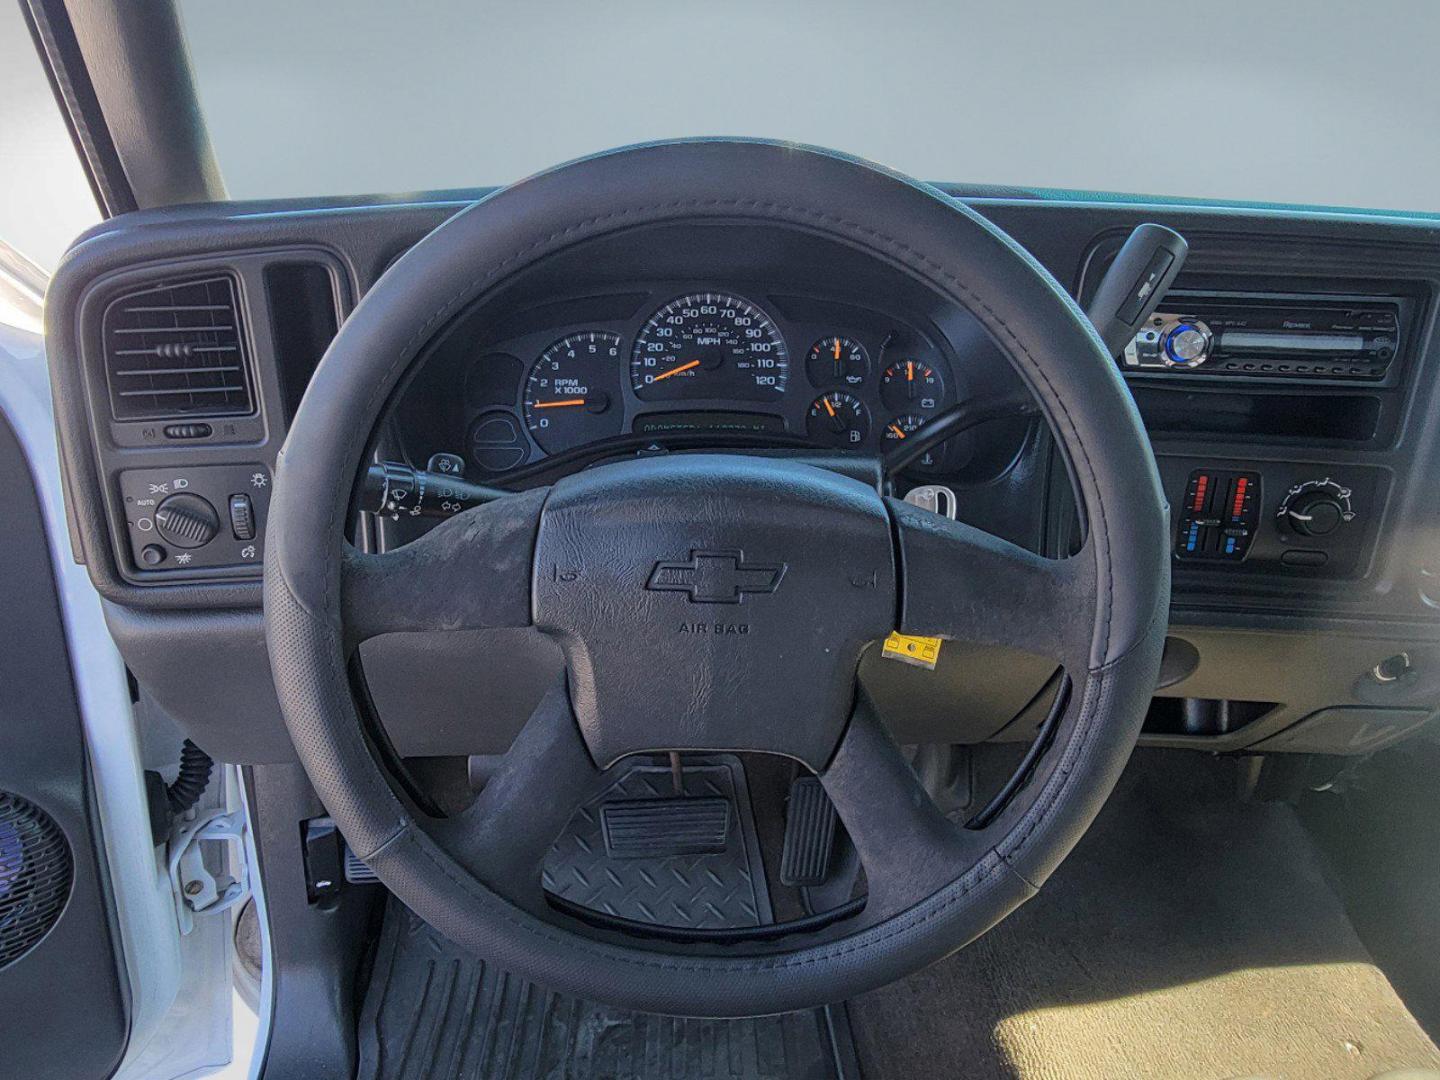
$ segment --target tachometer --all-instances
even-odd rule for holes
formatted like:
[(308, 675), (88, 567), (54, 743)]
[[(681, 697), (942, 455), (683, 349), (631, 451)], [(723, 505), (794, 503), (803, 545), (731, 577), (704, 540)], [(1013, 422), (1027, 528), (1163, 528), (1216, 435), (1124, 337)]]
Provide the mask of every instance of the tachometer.
[(788, 375), (788, 350), (772, 319), (749, 301), (723, 293), (691, 294), (672, 301), (654, 313), (637, 336), (631, 361), (631, 383), (636, 394), (644, 400), (696, 399), (775, 400), (785, 391)]
[(588, 332), (569, 335), (547, 348), (532, 368), (527, 379), (524, 398), (524, 414), (529, 431), (543, 450), (553, 453), (620, 433), (623, 425), (623, 410), (619, 402), (621, 338), (609, 332)]

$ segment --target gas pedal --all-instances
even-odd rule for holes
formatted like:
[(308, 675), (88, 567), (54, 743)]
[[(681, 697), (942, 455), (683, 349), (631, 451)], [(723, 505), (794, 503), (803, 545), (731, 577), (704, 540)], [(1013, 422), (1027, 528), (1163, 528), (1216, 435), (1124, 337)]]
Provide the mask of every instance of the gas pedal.
[(796, 779), (790, 789), (780, 869), (780, 882), (787, 886), (814, 886), (824, 883), (829, 876), (837, 819), (834, 808), (818, 779), (805, 775)]

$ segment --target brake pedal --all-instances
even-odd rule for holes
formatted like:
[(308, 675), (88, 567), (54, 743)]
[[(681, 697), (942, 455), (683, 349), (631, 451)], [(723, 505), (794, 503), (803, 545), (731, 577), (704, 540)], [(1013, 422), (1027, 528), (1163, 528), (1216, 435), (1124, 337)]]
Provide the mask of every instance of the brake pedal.
[(835, 809), (817, 778), (809, 776), (796, 778), (790, 790), (780, 869), (780, 882), (787, 886), (814, 886), (824, 883), (829, 876), (837, 819)]
[(731, 819), (730, 800), (719, 796), (678, 797), (622, 800), (603, 803), (600, 812), (602, 830), (607, 854), (618, 859), (659, 858), (668, 856), (724, 853), (726, 849)]

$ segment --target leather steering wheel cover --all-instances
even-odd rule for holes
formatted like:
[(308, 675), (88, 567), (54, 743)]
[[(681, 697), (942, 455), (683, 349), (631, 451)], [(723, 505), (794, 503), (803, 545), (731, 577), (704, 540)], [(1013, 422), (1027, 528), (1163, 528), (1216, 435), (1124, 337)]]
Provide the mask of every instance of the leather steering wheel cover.
[[(1068, 294), (1036, 261), (975, 212), (933, 189), (843, 155), (788, 144), (731, 140), (697, 140), (641, 146), (583, 159), (501, 190), (443, 224), (393, 265), (348, 318), (314, 375), (279, 459), (266, 554), (265, 608), (269, 649), (281, 709), (311, 782), (350, 845), (399, 898), (442, 932), (490, 962), (546, 985), (636, 1009), (716, 1016), (774, 1012), (842, 1000), (904, 975), (972, 941), (1034, 892), (1084, 832), (1110, 792), (1133, 746), (1158, 669), (1169, 598), (1168, 528), (1159, 477), (1143, 427), (1113, 362)], [(994, 825), (995, 849), (951, 884), (905, 912), (844, 939), (765, 956), (688, 956), (597, 941), (532, 917), (487, 890), (437, 846), (394, 791), (368, 745), (345, 676), (339, 611), (340, 553), (351, 486), (365, 441), (383, 406), (428, 340), (454, 315), (518, 271), (570, 245), (618, 230), (704, 218), (759, 221), (820, 233), (887, 259), (970, 311), (1001, 344), (1042, 406), (1067, 457), (1088, 520), (1097, 594), (1089, 672), (1076, 672), (1077, 692), (1040, 772), (1023, 797)]]

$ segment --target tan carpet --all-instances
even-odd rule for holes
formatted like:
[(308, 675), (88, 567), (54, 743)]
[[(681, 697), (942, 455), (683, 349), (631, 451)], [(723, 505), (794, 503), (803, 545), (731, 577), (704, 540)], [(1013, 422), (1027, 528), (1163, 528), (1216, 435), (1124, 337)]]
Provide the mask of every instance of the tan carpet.
[(1389, 1069), (1440, 1066), (1440, 1052), (1417, 1024), (1362, 946), (1322, 872), (1310, 840), (1288, 806), (1238, 804), (1220, 782), (1219, 766), (1197, 755), (1142, 753), (1134, 760), (1120, 791), (1076, 852), (1036, 899), (969, 949), (915, 977), (850, 1004), (851, 1017), (866, 1079), (945, 1080), (1229, 1080), (1259, 1076), (1279, 1080), (1364, 1080)]

